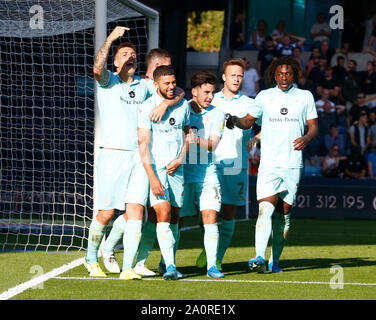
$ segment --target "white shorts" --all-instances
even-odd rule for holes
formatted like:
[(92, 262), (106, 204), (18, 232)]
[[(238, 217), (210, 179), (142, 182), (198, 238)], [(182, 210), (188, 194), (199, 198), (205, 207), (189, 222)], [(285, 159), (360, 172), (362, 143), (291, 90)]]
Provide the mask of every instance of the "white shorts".
[(98, 159), (97, 171), (98, 175), (98, 210), (113, 210), (111, 209), (125, 210), (125, 203), (137, 203), (145, 206), (148, 198), (149, 184), (148, 178), (139, 156), (139, 151), (126, 151), (118, 150), (100, 149)]
[(257, 182), (256, 186), (257, 200), (258, 200), (275, 195), (279, 195), (280, 198), (285, 202), (291, 205), (293, 205), (295, 201), (299, 183), (303, 172), (303, 168), (291, 168), (269, 167), (260, 167), (258, 171)]

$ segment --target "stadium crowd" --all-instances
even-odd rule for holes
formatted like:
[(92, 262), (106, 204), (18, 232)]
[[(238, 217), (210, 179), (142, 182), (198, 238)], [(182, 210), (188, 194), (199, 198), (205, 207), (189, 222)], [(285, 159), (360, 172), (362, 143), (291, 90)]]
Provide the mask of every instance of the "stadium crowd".
[[(365, 69), (360, 69), (356, 60), (351, 55), (349, 42), (343, 41), (342, 48), (334, 48), (330, 47), (331, 30), (323, 15), (319, 13), (317, 21), (311, 28), (311, 34), (312, 46), (306, 45), (306, 38), (285, 32), (285, 25), (283, 21), (278, 22), (274, 31), (269, 34), (266, 33), (266, 21), (260, 21), (257, 28), (252, 34), (249, 43), (237, 43), (237, 50), (258, 50), (257, 59), (257, 65), (253, 68), (249, 67), (256, 75), (247, 80), (246, 70), (243, 87), (249, 81), (253, 81), (252, 87), (258, 91), (266, 88), (263, 78), (266, 70), (272, 61), (282, 56), (293, 56), (301, 65), (304, 73), (299, 81), (293, 84), (299, 88), (308, 90), (314, 95), (318, 116), (319, 133), (315, 140), (311, 142), (304, 152), (305, 175), (314, 175), (328, 177), (334, 177), (375, 179), (376, 173), (376, 44), (376, 25), (371, 35), (367, 40), (362, 53), (369, 53), (372, 58), (367, 61)], [(255, 176), (260, 158), (259, 146), (255, 146), (250, 152), (249, 161), (251, 167), (250, 174)], [(301, 56), (301, 51), (310, 51), (309, 60), (304, 61)], [(248, 93), (243, 89), (244, 94)]]

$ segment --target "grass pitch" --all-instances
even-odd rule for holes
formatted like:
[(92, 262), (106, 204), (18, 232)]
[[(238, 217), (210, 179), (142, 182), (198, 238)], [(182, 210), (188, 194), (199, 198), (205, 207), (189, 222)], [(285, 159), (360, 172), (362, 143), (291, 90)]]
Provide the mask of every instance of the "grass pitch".
[[(264, 274), (250, 273), (246, 262), (255, 255), (254, 244), (254, 235), (255, 219), (237, 223), (232, 243), (226, 254), (222, 265), (225, 279), (211, 279), (206, 276), (206, 270), (195, 267), (195, 262), (203, 247), (203, 235), (199, 228), (181, 232), (180, 246), (176, 258), (178, 270), (186, 275), (186, 279), (177, 281), (164, 281), (160, 276), (148, 278), (138, 281), (128, 281), (120, 280), (118, 274), (108, 274), (107, 279), (94, 279), (89, 277), (83, 265), (77, 267), (57, 276), (52, 277), (35, 288), (28, 289), (10, 298), (14, 300), (282, 300), (376, 300), (376, 221), (352, 220), (315, 220), (297, 219), (292, 221), (289, 237), (280, 262), (280, 266), (284, 272), (280, 274)], [(3, 271), (0, 275), (0, 293), (41, 274), (46, 273), (73, 260), (84, 257), (84, 251), (47, 253), (33, 252), (0, 252), (0, 267)], [(156, 271), (161, 256), (157, 246), (152, 252), (147, 262), (149, 268)], [(117, 251), (116, 255), (120, 264), (122, 260), (122, 251)], [(270, 246), (267, 252), (267, 258), (270, 253)]]

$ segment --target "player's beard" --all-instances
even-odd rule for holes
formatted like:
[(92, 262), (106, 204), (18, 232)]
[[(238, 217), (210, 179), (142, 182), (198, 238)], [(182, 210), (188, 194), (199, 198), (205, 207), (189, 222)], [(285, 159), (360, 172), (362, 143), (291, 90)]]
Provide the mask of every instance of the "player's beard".
[(176, 89), (173, 90), (173, 96), (171, 97), (168, 96), (167, 93), (163, 92), (159, 89), (158, 88), (159, 93), (164, 99), (171, 100), (174, 98)]

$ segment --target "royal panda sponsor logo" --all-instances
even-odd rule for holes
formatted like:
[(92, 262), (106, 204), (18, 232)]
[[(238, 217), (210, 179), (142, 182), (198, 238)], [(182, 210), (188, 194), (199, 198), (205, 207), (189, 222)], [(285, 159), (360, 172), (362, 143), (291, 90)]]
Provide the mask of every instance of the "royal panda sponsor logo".
[(174, 118), (170, 118), (169, 121), (170, 125), (174, 125), (176, 122)]
[(288, 109), (284, 107), (283, 107), (280, 109), (280, 113), (283, 115), (287, 115), (288, 113)]

